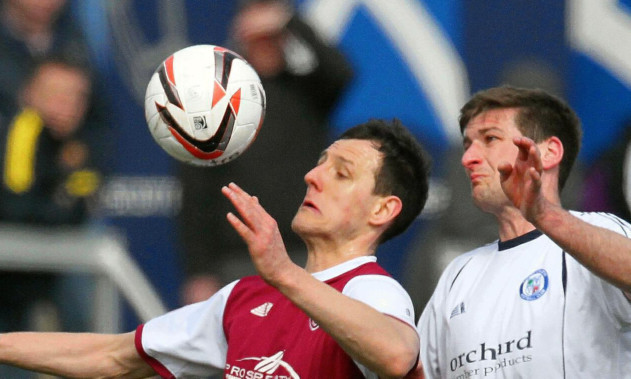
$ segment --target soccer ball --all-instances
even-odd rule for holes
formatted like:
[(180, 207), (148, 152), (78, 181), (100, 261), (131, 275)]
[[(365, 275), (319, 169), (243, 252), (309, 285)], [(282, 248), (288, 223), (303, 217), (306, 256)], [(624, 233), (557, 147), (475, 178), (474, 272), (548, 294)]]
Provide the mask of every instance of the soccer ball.
[(266, 102), (264, 89), (257, 74), (247, 61), (235, 53), (223, 47), (211, 45), (195, 45), (177, 51), (162, 62), (151, 77), (146, 90), (144, 107), (146, 120), (151, 134), (156, 142), (171, 156), (183, 162), (200, 166), (214, 166), (226, 163), (234, 159), (242, 153), (251, 145), (260, 129), (264, 118)]

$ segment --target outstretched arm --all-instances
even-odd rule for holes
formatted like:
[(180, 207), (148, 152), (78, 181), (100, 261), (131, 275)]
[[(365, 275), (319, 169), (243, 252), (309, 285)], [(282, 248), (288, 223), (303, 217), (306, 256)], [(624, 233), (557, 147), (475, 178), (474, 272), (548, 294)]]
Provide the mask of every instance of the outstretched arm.
[(141, 358), (135, 349), (134, 338), (134, 332), (114, 335), (83, 333), (57, 333), (17, 332), (0, 335), (0, 363), (6, 364), (44, 373), (71, 378), (91, 378), (95, 377), (112, 378), (145, 378), (156, 374)]
[(255, 197), (249, 195), (232, 183), (222, 191), (231, 201), (242, 218), (243, 222), (233, 214), (228, 214), (228, 220), (248, 245), (252, 260), (260, 275), (271, 285), (275, 287), (320, 325), (351, 357), (382, 377), (402, 377), (410, 371), (415, 363), (419, 352), (419, 342), (417, 333), (412, 327), (399, 320), (390, 317), (359, 301), (350, 298), (316, 279), (305, 270), (293, 263), (287, 254), (275, 221), (260, 205)]
[(505, 193), (526, 219), (586, 267), (599, 276), (620, 288), (631, 300), (631, 239), (609, 230), (584, 222), (563, 208), (558, 200), (547, 198), (543, 191), (542, 179), (545, 163), (537, 146), (531, 139), (520, 137), (513, 141), (519, 149), (518, 156), (513, 164), (505, 163), (499, 166), (502, 185)]

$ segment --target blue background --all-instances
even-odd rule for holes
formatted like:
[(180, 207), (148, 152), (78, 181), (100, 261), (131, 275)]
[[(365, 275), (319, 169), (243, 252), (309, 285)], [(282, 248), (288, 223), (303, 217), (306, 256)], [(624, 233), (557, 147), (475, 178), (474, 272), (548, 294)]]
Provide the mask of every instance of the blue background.
[[(570, 102), (584, 122), (584, 145), (580, 159), (587, 166), (622, 132), (624, 120), (631, 117), (631, 87), (586, 53), (574, 50), (568, 41), (567, 6), (571, 0), (410, 0), (389, 2), (390, 12), (404, 11), (412, 3), (423, 8), (437, 23), (439, 32), (456, 52), (467, 71), (461, 86), (468, 93), (528, 75), (526, 67), (535, 68), (536, 78)], [(172, 176), (173, 162), (153, 141), (146, 130), (140, 95), (130, 88), (129, 74), (148, 81), (152, 70), (170, 52), (194, 43), (227, 44), (227, 26), (234, 12), (234, 2), (230, 0), (202, 1), (149, 1), (132, 0), (112, 2), (96, 0), (75, 0), (73, 5), (92, 41), (101, 70), (105, 73), (109, 96), (113, 104), (112, 121), (117, 133), (116, 172), (125, 176)], [(334, 41), (347, 55), (356, 70), (356, 78), (332, 116), (332, 135), (370, 117), (399, 118), (413, 130), (430, 151), (435, 160), (434, 177), (443, 176), (443, 155), (451, 143), (460, 143), (447, 131), (457, 127), (457, 114), (453, 114), (453, 122), (448, 124), (438, 116), (427, 95), (436, 90), (416, 78), (396, 45), (382, 27), (374, 10), (375, 1), (353, 1), (354, 7)], [(178, 288), (181, 281), (177, 244), (175, 240), (173, 217), (158, 214), (141, 216), (109, 216), (107, 222), (124, 230), (128, 238), (130, 250), (170, 308), (178, 306)], [(167, 4), (185, 7), (185, 17), (175, 27), (184, 38), (161, 47), (165, 53), (156, 55), (142, 71), (120, 62), (118, 53), (125, 42), (113, 33), (111, 19), (112, 7), (122, 7), (121, 3), (130, 4), (131, 21), (142, 31), (141, 47), (146, 49), (164, 42), (168, 34), (158, 26), (159, 13), (170, 10)], [(421, 218), (404, 237), (384, 246), (379, 251), (379, 260), (397, 277), (401, 271), (402, 260), (411, 241), (425, 223)], [(307, 18), (315, 5), (328, 2), (303, 0), (296, 3)], [(618, 1), (619, 13), (631, 19), (630, 0)], [(427, 59), (434, 59), (434, 51), (423, 51)], [(338, 0), (336, 5), (341, 6), (347, 2)]]

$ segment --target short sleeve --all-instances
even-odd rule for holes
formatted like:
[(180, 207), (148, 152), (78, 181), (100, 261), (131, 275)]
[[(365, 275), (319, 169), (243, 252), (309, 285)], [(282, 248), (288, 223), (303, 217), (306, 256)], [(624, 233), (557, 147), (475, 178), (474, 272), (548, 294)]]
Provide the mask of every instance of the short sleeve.
[(382, 275), (361, 275), (350, 280), (344, 288), (343, 293), (348, 296), (354, 299), (362, 302), (385, 314), (395, 317), (415, 328), (415, 318), (413, 304), (408, 294), (405, 290), (397, 281), (390, 277)]
[(227, 299), (237, 282), (235, 281), (222, 289), (206, 301), (186, 306), (175, 310), (153, 319), (138, 328), (136, 332), (136, 346), (139, 353), (154, 370), (163, 377), (175, 377), (179, 378), (198, 377), (205, 377), (222, 372), (225, 366), (227, 350), (227, 343), (223, 328), (223, 315)]
[[(621, 289), (606, 281), (592, 274), (591, 276), (594, 282), (593, 287), (602, 289), (602, 294), (605, 299), (611, 313), (623, 326), (627, 327), (631, 326), (631, 302)], [(586, 222), (605, 228), (631, 239), (631, 225), (624, 220), (612, 214), (595, 212), (593, 213), (584, 213), (580, 214)]]

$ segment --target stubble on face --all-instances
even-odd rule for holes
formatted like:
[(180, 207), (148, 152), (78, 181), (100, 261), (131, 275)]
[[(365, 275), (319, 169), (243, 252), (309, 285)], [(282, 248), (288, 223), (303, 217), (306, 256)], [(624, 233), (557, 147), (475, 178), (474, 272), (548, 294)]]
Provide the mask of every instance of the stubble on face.
[(501, 187), (499, 172), (497, 168), (500, 163), (514, 161), (518, 150), (513, 141), (513, 137), (522, 135), (514, 120), (519, 110), (510, 108), (489, 110), (478, 115), (471, 120), (464, 131), (464, 149), (462, 163), (470, 180), (472, 197), (475, 205), (485, 212), (494, 213), (506, 206), (509, 202)]

